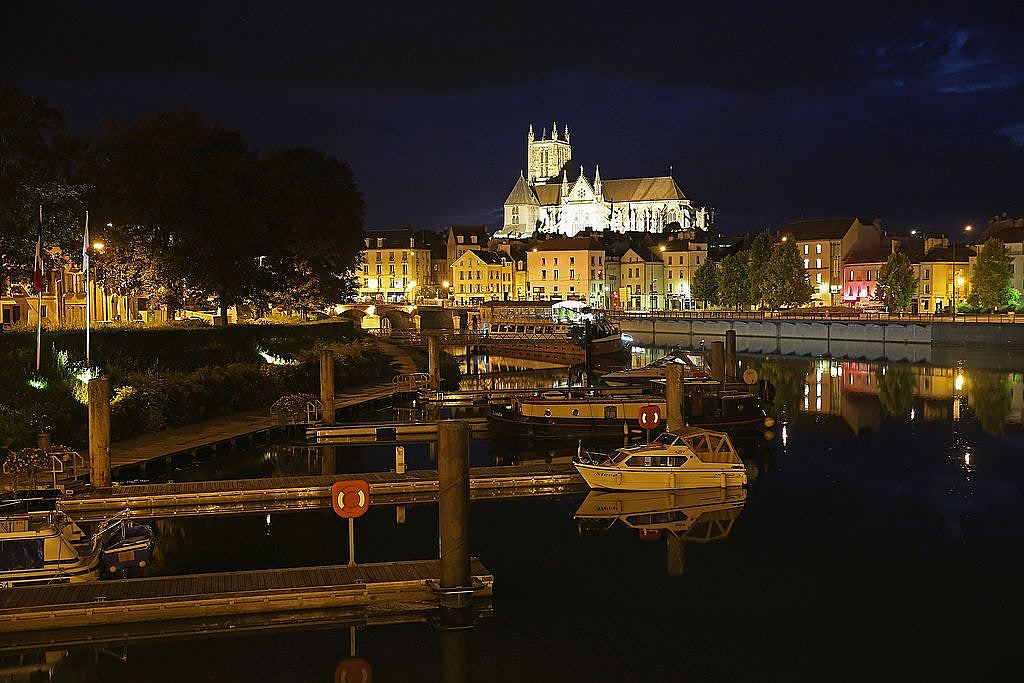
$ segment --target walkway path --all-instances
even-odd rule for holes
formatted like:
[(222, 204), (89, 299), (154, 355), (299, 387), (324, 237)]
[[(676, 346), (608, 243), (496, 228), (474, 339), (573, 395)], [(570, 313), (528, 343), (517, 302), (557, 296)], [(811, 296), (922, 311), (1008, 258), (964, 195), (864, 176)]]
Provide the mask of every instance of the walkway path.
[[(280, 428), (278, 418), (270, 414), (269, 408), (251, 410), (215, 418), (153, 433), (144, 434), (111, 444), (111, 466), (113, 470), (145, 463), (219, 444), (232, 442), (237, 439), (266, 434)], [(390, 380), (372, 386), (349, 389), (336, 395), (336, 409), (343, 409), (392, 396), (399, 390)], [(394, 345), (378, 341), (381, 350), (391, 358), (398, 374), (409, 374), (417, 371), (415, 363), (406, 351)]]

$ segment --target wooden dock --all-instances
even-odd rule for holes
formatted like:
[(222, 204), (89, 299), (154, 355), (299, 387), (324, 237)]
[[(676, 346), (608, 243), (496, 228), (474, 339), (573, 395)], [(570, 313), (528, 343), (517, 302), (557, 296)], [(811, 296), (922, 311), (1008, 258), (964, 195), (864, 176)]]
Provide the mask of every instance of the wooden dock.
[[(306, 436), (308, 441), (318, 444), (339, 444), (410, 442), (435, 441), (438, 431), (438, 422), (397, 422), (391, 423), (319, 425), (307, 427)], [(459, 418), (469, 425), (472, 434), (477, 435), (489, 429), (489, 423), (486, 417)]]
[[(154, 484), (120, 485), (108, 489), (83, 491), (61, 498), (61, 508), (77, 521), (95, 520), (128, 507), (136, 517), (153, 516), (154, 511), (167, 511), (177, 508), (193, 510), (195, 514), (235, 513), (249, 509), (299, 509), (330, 505), (330, 488), (335, 481), (346, 479), (364, 479), (370, 484), (371, 504), (403, 504), (436, 500), (439, 484), (437, 470), (412, 470), (405, 473), (385, 472)], [(533, 464), (471, 468), (471, 496), (478, 498), (495, 497), (500, 494), (528, 496), (582, 490), (585, 484), (572, 464)]]
[[(25, 632), (117, 624), (166, 621), (204, 617), (255, 614), (277, 614), (356, 607), (365, 608), (412, 602), (432, 606), (437, 604), (436, 584), (440, 575), (440, 561), (436, 559), (346, 566), (342, 565), (218, 573), (103, 581), (49, 586), (29, 587), (0, 591), (0, 647), (20, 644)], [(475, 557), (471, 564), (474, 598), (490, 598), (493, 588), (493, 577)]]

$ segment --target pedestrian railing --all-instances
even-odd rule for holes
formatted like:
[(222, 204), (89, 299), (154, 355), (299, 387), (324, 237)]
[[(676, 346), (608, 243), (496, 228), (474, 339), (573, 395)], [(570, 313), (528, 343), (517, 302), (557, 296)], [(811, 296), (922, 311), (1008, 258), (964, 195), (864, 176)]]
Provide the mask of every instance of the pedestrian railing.
[(950, 315), (921, 313), (911, 314), (894, 314), (874, 312), (848, 313), (828, 311), (820, 313), (808, 312), (721, 310), (703, 310), (634, 311), (605, 311), (606, 316), (613, 319), (692, 320), (732, 319), (778, 321), (801, 320), (826, 321), (830, 320), (843, 321), (938, 324), (943, 323), (1024, 323), (1024, 315), (1006, 314), (962, 314)]

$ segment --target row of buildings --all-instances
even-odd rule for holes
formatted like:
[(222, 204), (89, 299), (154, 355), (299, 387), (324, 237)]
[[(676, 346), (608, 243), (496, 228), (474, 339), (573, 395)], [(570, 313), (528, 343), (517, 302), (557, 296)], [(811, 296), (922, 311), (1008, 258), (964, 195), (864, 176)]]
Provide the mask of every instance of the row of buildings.
[[(752, 235), (725, 241), (706, 230), (673, 226), (658, 232), (629, 232), (584, 230), (571, 237), (538, 232), (526, 239), (512, 239), (499, 232), (490, 237), (485, 226), (450, 226), (446, 233), (406, 230), (367, 231), (364, 258), (358, 274), (360, 298), (409, 303), (425, 299), (447, 300), (463, 306), (495, 300), (580, 300), (596, 307), (626, 310), (682, 310), (700, 307), (692, 295), (693, 272), (707, 259), (717, 260), (750, 244)], [(795, 243), (814, 290), (813, 304), (873, 306), (879, 272), (894, 251), (906, 254), (919, 284), (911, 309), (921, 313), (940, 313), (969, 296), (971, 264), (982, 241), (995, 236), (1006, 244), (1013, 260), (1013, 286), (1024, 290), (1024, 227), (1011, 220), (994, 219), (967, 244), (953, 244), (946, 236), (914, 230), (896, 234), (882, 229), (881, 221), (850, 217), (790, 222), (776, 232), (777, 240)]]

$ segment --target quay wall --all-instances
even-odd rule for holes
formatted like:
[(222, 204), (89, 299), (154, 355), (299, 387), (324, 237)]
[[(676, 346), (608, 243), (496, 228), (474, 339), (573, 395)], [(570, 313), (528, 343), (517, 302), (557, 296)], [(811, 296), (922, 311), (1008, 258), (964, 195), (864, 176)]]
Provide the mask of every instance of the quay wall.
[[(1024, 349), (1024, 324), (1006, 323), (960, 322), (923, 323), (917, 322), (800, 319), (757, 320), (722, 318), (644, 318), (622, 317), (619, 321), (621, 330), (635, 337), (639, 335), (656, 342), (659, 336), (680, 335), (699, 338), (724, 336), (727, 330), (735, 330), (738, 338), (748, 339), (751, 350), (780, 353), (785, 340), (824, 342), (827, 347), (843, 346), (842, 342), (972, 348)], [(760, 344), (753, 340), (763, 340)]]

